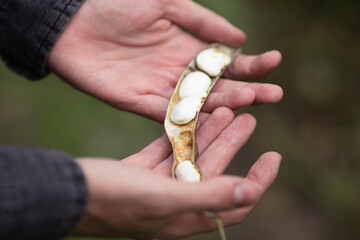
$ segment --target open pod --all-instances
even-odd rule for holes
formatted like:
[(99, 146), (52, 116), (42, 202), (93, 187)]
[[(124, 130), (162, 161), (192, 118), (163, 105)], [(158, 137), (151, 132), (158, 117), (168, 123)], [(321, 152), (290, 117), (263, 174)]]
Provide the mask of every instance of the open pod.
[(196, 138), (196, 128), (201, 108), (214, 85), (226, 69), (232, 62), (237, 54), (240, 53), (241, 49), (234, 49), (221, 44), (212, 44), (207, 47), (198, 53), (194, 59), (190, 63), (180, 78), (177, 84), (169, 104), (164, 124), (166, 132), (172, 145), (173, 151), (174, 161), (172, 169), (172, 176), (176, 179), (187, 182), (199, 182), (205, 178), (196, 163), (196, 159), (198, 154)]

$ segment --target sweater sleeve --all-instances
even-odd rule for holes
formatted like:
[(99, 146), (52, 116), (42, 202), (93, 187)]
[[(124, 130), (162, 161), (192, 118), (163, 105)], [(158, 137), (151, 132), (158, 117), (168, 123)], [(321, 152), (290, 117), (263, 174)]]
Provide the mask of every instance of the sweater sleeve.
[(1, 239), (14, 240), (32, 239), (43, 240), (52, 240), (59, 239), (70, 233), (75, 227), (86, 209), (87, 190), (83, 173), (73, 158), (64, 153), (57, 151), (18, 147), (0, 147), (0, 233)]
[(81, 5), (84, 0), (4, 0), (0, 2), (0, 53), (1, 57), (5, 62), (9, 68), (21, 75), (33, 80), (41, 78), (50, 73), (46, 66), (46, 62), (50, 51), (63, 30), (73, 15)]

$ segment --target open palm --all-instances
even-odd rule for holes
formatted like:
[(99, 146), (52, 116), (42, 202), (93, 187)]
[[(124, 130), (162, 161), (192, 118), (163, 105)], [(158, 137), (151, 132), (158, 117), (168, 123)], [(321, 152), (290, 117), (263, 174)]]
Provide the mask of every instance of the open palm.
[[(51, 52), (49, 58), (49, 66), (54, 71), (76, 87), (116, 107), (136, 113), (160, 121), (164, 120), (168, 103), (178, 79), (188, 64), (195, 55), (210, 42), (219, 42), (232, 46), (241, 46), (245, 40), (245, 34), (233, 26), (221, 17), (189, 0), (107, 0), (101, 1), (87, 0), (70, 22)], [(225, 75), (226, 79), (221, 79), (210, 94), (203, 108), (204, 112), (211, 112), (219, 106), (224, 106), (234, 109), (254, 103), (273, 103), (279, 101), (283, 95), (280, 87), (269, 84), (247, 83), (230, 79), (244, 80), (264, 77), (275, 67), (279, 64), (281, 56), (276, 50), (257, 56), (239, 55), (233, 65)], [(183, 30), (180, 26), (186, 28), (199, 36), (202, 41)]]

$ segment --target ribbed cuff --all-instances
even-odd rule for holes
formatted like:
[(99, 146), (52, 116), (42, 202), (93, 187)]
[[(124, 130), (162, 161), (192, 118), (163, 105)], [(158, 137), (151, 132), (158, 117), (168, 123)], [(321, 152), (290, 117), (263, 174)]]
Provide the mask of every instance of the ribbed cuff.
[(59, 239), (69, 234), (77, 225), (85, 211), (87, 199), (87, 189), (84, 176), (80, 168), (71, 156), (57, 151), (18, 147), (0, 147), (0, 233), (1, 239), (16, 240), (29, 239), (46, 240)]
[(27, 78), (34, 80), (39, 79), (47, 75), (49, 71), (46, 66), (48, 56), (52, 48), (71, 18), (80, 7), (84, 0), (12, 0), (10, 1), (1, 1), (0, 6), (0, 52), (1, 56), (9, 68)]

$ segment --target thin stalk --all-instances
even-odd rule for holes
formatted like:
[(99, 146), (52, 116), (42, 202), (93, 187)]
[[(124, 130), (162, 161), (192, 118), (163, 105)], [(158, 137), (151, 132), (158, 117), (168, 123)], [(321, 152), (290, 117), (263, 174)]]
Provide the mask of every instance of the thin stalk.
[(225, 231), (222, 220), (217, 213), (214, 217), (215, 220), (218, 226), (218, 228), (221, 240), (227, 240), (226, 234)]

